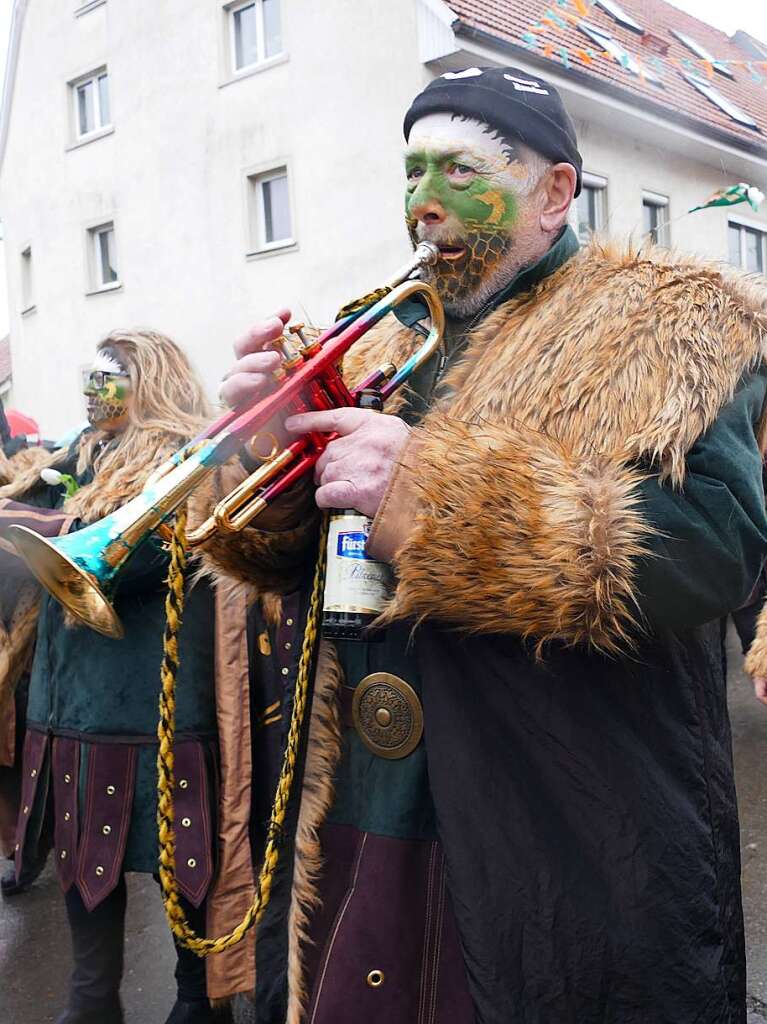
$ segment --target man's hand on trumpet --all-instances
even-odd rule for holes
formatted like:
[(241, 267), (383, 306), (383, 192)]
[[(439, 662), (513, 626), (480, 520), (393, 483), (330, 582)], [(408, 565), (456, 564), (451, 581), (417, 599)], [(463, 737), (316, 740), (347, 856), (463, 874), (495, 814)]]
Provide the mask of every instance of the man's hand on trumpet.
[[(316, 502), (320, 508), (354, 508), (370, 518), (375, 515), (410, 432), (406, 424), (397, 417), (355, 408), (339, 408), (291, 416), (285, 421), (285, 428), (292, 434), (302, 434), (311, 431), (341, 435), (328, 444), (315, 468)], [(280, 355), (270, 348), (279, 339), (291, 317), (290, 309), (281, 309), (272, 317), (256, 324), (234, 344), (237, 360), (224, 377), (219, 392), (222, 401), (231, 407), (255, 400), (274, 388), (273, 372), (280, 364)]]
[(338, 438), (330, 442), (315, 466), (315, 482), (319, 485), (314, 498), (319, 508), (352, 508), (371, 518), (376, 515), (389, 481), (410, 433), (409, 428), (400, 418), (368, 410), (353, 408), (339, 408), (334, 410), (313, 412), (292, 416), (286, 420), (285, 426), (291, 433), (302, 434), (312, 431), (340, 434)]

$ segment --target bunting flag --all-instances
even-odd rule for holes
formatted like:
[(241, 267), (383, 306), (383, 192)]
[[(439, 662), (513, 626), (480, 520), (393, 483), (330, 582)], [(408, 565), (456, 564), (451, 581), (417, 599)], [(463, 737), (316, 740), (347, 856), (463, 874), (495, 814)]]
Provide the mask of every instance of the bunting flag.
[(756, 187), (743, 182), (736, 185), (717, 190), (703, 203), (691, 209), (689, 213), (708, 208), (736, 205), (747, 201), (756, 213), (760, 205), (765, 200), (765, 195)]
[[(597, 54), (591, 49), (576, 48), (571, 51), (567, 47), (538, 39), (536, 35), (549, 29), (557, 30), (580, 24), (591, 12), (597, 0), (548, 0), (551, 4), (535, 23), (531, 24), (521, 37), (523, 45), (528, 49), (541, 49), (544, 56), (551, 59), (558, 57), (565, 68), (571, 68), (571, 57), (576, 57), (586, 65), (590, 65), (597, 55), (620, 64), (626, 69), (631, 69), (632, 57), (624, 51), (601, 51)], [(713, 82), (717, 68), (736, 68), (748, 73), (752, 81), (761, 85), (765, 83), (765, 78), (758, 69), (767, 72), (767, 61), (721, 58), (683, 58), (651, 56), (645, 58), (645, 64), (651, 66), (656, 75), (662, 75), (669, 65), (682, 72), (705, 77)], [(634, 57), (638, 67), (640, 80), (647, 81), (647, 75), (638, 58)], [(567, 8), (573, 7), (575, 13)]]

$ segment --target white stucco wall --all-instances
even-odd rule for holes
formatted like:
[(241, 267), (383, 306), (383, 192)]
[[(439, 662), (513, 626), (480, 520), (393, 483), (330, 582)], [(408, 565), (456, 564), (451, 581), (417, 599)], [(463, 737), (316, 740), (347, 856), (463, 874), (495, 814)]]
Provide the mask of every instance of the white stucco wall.
[[(81, 419), (80, 366), (89, 363), (95, 342), (114, 326), (146, 325), (167, 332), (187, 347), (211, 391), (230, 360), (230, 343), (259, 315), (288, 303), (298, 318), (324, 323), (345, 300), (380, 283), (409, 251), (402, 222), (401, 122), (410, 99), (434, 73), (419, 61), (415, 0), (332, 0), (282, 0), (285, 61), (233, 82), (227, 78), (222, 0), (110, 0), (76, 18), (77, 0), (29, 0), (21, 46), (7, 152), (0, 176), (0, 211), (6, 234), (15, 405), (39, 418), (45, 435), (59, 435)], [(582, 99), (578, 111), (586, 169), (609, 178), (610, 227), (618, 234), (641, 230), (641, 189), (669, 194), (673, 217), (734, 177), (715, 163), (637, 141), (620, 119), (584, 118)], [(296, 248), (247, 259), (246, 173), (285, 161), (290, 171)], [(113, 133), (72, 150), (68, 81), (105, 63), (109, 67)], [(114, 218), (121, 289), (88, 296), (86, 228)], [(706, 210), (672, 226), (673, 243), (721, 259), (727, 254), (726, 212)], [(20, 316), (20, 252), (32, 245), (36, 309)], [(480, 58), (465, 51), (453, 58), (464, 65)]]
[[(23, 36), (8, 147), (0, 181), (0, 207), (8, 241), (16, 404), (39, 417), (46, 434), (58, 434), (82, 417), (78, 367), (89, 361), (96, 340), (112, 327), (142, 324), (167, 332), (187, 347), (212, 391), (231, 358), (231, 342), (258, 315), (288, 303), (300, 317), (324, 323), (345, 300), (379, 283), (409, 252), (402, 222), (400, 164), (401, 116), (411, 97), (429, 77), (417, 57), (413, 0), (375, 2), (290, 0), (282, 3), (286, 62), (225, 85), (221, 4), (213, 0), (132, 0), (129, 5), (110, 1), (76, 19), (73, 2), (30, 0)], [(297, 248), (248, 259), (245, 172), (271, 162), (289, 164)], [(71, 140), (66, 82), (103, 63), (108, 64), (114, 133), (68, 151)], [(121, 290), (87, 296), (86, 227), (115, 218)], [(36, 311), (20, 316), (20, 252), (32, 244)]]

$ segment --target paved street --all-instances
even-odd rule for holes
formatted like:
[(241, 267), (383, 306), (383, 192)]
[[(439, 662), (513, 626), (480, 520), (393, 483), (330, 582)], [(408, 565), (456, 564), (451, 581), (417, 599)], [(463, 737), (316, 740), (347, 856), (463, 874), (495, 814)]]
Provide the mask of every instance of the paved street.
[[(742, 826), (744, 896), (749, 956), (749, 1024), (764, 1024), (767, 1020), (767, 770), (767, 709), (755, 702), (750, 685), (740, 670), (741, 656), (730, 638), (730, 704), (735, 743)], [(0, 903), (0, 977), (3, 983), (0, 998), (0, 1024), (46, 1024), (53, 1021), (61, 1007), (69, 969), (69, 943), (63, 905), (50, 867), (31, 892), (22, 897)], [(156, 884), (144, 876), (132, 876), (129, 881), (128, 939), (124, 993), (128, 1024), (162, 1024), (173, 1001), (173, 952)]]

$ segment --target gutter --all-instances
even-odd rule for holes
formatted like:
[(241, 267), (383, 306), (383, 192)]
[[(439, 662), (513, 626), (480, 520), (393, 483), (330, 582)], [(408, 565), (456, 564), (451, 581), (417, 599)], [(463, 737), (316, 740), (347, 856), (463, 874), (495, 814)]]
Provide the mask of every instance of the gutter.
[[(565, 79), (649, 113), (660, 119), (690, 130), (703, 137), (767, 161), (767, 142), (761, 143), (737, 136), (690, 115), (681, 113), (668, 106), (630, 92), (578, 69), (572, 67), (564, 73)], [(534, 51), (502, 39), (490, 33), (459, 21), (452, 26), (456, 36), (472, 40), (497, 50), (517, 56), (541, 70), (542, 77), (551, 72), (551, 61), (540, 56)]]

